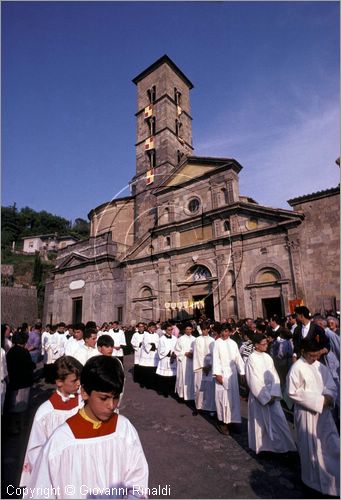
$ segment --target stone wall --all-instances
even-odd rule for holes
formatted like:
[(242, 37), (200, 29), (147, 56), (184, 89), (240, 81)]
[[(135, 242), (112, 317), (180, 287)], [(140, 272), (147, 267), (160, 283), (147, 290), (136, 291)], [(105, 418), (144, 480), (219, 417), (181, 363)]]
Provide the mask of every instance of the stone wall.
[(37, 292), (35, 287), (27, 289), (26, 288), (10, 287), (2, 287), (1, 292), (1, 319), (2, 323), (7, 323), (15, 327), (20, 326), (24, 321), (31, 325), (37, 320), (38, 313), (37, 298)]
[(312, 313), (319, 312), (324, 313), (330, 309), (340, 310), (340, 231), (339, 208), (340, 199), (339, 188), (335, 188), (324, 192), (306, 196), (290, 201), (295, 210), (305, 213), (305, 219), (297, 235), (301, 257), (305, 296), (305, 303)]

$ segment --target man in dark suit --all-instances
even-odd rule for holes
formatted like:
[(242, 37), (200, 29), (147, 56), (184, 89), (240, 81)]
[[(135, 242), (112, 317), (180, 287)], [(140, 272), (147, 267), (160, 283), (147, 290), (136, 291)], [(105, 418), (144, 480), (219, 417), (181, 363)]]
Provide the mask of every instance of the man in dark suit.
[(293, 363), (301, 356), (301, 343), (303, 338), (313, 339), (321, 346), (319, 361), (325, 364), (325, 354), (329, 353), (330, 345), (329, 340), (323, 328), (311, 321), (310, 313), (308, 308), (304, 306), (297, 306), (295, 310), (298, 326), (295, 328), (293, 336), (294, 351), (293, 356)]

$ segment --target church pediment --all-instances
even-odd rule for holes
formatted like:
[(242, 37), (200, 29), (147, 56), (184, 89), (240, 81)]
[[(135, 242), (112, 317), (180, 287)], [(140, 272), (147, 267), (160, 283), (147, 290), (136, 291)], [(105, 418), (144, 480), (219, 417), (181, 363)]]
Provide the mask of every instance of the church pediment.
[(66, 257), (61, 263), (56, 266), (55, 270), (58, 271), (75, 267), (77, 267), (86, 263), (87, 263), (89, 259), (83, 255), (72, 253), (72, 254)]
[(193, 157), (187, 157), (185, 161), (176, 168), (172, 173), (156, 190), (156, 192), (188, 183), (203, 177), (208, 174), (214, 173), (221, 170), (232, 169), (238, 173), (242, 168), (242, 167), (236, 160), (227, 158), (221, 158), (199, 157), (191, 156)]

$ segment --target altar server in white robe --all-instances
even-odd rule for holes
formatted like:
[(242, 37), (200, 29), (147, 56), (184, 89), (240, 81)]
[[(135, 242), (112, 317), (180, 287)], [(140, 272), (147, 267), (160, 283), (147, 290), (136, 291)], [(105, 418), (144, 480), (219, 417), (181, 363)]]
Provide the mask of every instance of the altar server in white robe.
[(241, 424), (240, 402), (238, 378), (238, 373), (244, 379), (245, 372), (244, 367), (244, 363), (239, 352), (236, 342), (229, 337), (233, 330), (232, 326), (228, 323), (222, 324), (221, 335), (215, 342), (213, 353), (213, 375), (216, 381), (215, 392), (215, 397), (218, 423), (216, 428), (223, 434), (227, 435), (232, 428), (227, 426), (231, 423), (236, 424)]
[(108, 498), (146, 498), (148, 494), (148, 465), (136, 430), (127, 418), (115, 411), (121, 398), (124, 384), (124, 372), (122, 364), (117, 358), (99, 355), (88, 360), (81, 373), (81, 395), (86, 405), (55, 430), (41, 451), (27, 487), (26, 499), (30, 497), (33, 490), (35, 499), (52, 498), (63, 499)]
[(250, 448), (258, 454), (263, 451), (267, 451), (277, 453), (284, 453), (297, 450), (280, 402), (282, 398), (280, 380), (271, 357), (266, 351), (268, 346), (267, 337), (263, 334), (255, 333), (253, 337), (253, 341), (255, 349), (248, 358), (245, 365), (246, 379), (249, 387), (248, 410), (248, 443)]
[(114, 346), (113, 355), (114, 356), (119, 358), (123, 365), (124, 359), (124, 353), (123, 349), (126, 345), (126, 339), (124, 331), (119, 327), (119, 323), (116, 321), (112, 322), (113, 328), (109, 330), (110, 331), (106, 333), (109, 335), (113, 338), (114, 342)]
[(83, 367), (79, 361), (70, 356), (61, 356), (54, 364), (55, 381), (57, 388), (55, 392), (51, 395), (49, 399), (40, 405), (34, 417), (26, 450), (20, 482), (20, 486), (27, 486), (32, 470), (42, 448), (55, 429), (78, 411), (82, 404), (82, 400), (79, 393), (80, 381), (80, 375)]
[(97, 330), (94, 328), (86, 328), (84, 334), (84, 344), (79, 346), (77, 350), (74, 353), (74, 357), (83, 365), (85, 365), (86, 361), (92, 357), (96, 356), (99, 354), (96, 347), (97, 339)]
[(194, 384), (193, 361), (193, 346), (195, 338), (192, 334), (193, 330), (193, 326), (189, 324), (185, 326), (184, 335), (178, 338), (174, 351), (177, 357), (176, 391), (179, 397), (186, 401), (194, 401)]
[(175, 388), (177, 365), (176, 356), (174, 352), (175, 346), (178, 340), (172, 333), (173, 331), (173, 325), (169, 322), (162, 326), (165, 330), (165, 334), (160, 337), (158, 348), (158, 355), (159, 359), (158, 366), (156, 371), (158, 387), (159, 392), (165, 397), (167, 397), (175, 392)]
[(139, 371), (139, 367), (140, 359), (142, 344), (145, 332), (145, 325), (142, 321), (137, 324), (137, 331), (133, 335), (131, 339), (131, 344), (133, 348), (134, 352), (134, 365), (133, 378), (134, 382), (138, 383), (140, 382)]
[(84, 343), (84, 336), (85, 326), (83, 323), (79, 323), (74, 325), (73, 330), (73, 335), (66, 341), (65, 346), (65, 355), (70, 356), (74, 356), (75, 352), (79, 349), (78, 348), (85, 344)]
[(321, 346), (313, 339), (304, 338), (301, 344), (301, 357), (292, 366), (287, 377), (287, 387), (288, 393), (295, 403), (294, 412), (295, 425), (297, 432), (297, 443), (301, 464), (301, 479), (309, 487), (326, 495), (340, 497), (340, 438), (332, 416), (332, 410), (336, 397), (336, 387), (328, 368), (318, 361), (321, 353)]
[(139, 373), (140, 385), (147, 387), (145, 388), (156, 389), (156, 371), (158, 364), (159, 359), (157, 350), (159, 342), (160, 336), (156, 333), (157, 327), (156, 322), (148, 322), (148, 331), (144, 333), (140, 354), (139, 369)]
[(212, 374), (213, 351), (215, 340), (209, 335), (210, 329), (210, 325), (208, 321), (201, 324), (201, 335), (195, 339), (194, 343), (193, 356), (194, 383), (195, 399), (195, 405), (197, 410), (202, 410), (212, 412), (216, 412), (215, 397), (215, 380)]

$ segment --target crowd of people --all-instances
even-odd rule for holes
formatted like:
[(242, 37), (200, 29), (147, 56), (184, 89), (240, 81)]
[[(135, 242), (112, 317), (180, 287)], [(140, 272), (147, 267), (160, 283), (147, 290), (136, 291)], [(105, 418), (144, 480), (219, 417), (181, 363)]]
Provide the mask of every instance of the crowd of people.
[[(20, 485), (27, 487), (67, 484), (71, 473), (81, 482), (91, 469), (82, 470), (84, 461), (92, 463), (90, 456), (101, 448), (104, 461), (116, 459), (115, 472), (103, 482), (103, 474), (93, 472), (93, 487), (140, 484), (144, 493), (148, 485), (148, 467), (136, 430), (119, 412), (119, 402), (123, 392), (124, 378), (124, 355), (132, 350), (134, 354), (133, 380), (143, 389), (155, 390), (162, 397), (173, 397), (190, 407), (194, 416), (203, 413), (214, 421), (219, 432), (224, 435), (240, 431), (241, 417), (240, 398), (248, 399), (248, 445), (256, 453), (300, 453), (302, 481), (309, 487), (329, 496), (339, 496), (339, 388), (340, 339), (338, 318), (331, 316), (311, 315), (306, 306), (297, 306), (294, 313), (283, 319), (274, 314), (269, 320), (247, 318), (238, 322), (231, 318), (215, 323), (204, 317), (200, 322), (138, 322), (134, 328), (124, 328), (116, 321), (99, 326), (93, 321), (68, 326), (62, 322), (54, 326), (37, 323), (30, 330), (26, 324), (13, 333), (8, 325), (2, 325), (1, 373), (1, 392), (2, 410), (10, 414), (10, 432), (21, 432), (21, 417), (27, 408), (36, 365), (42, 359), (46, 383), (55, 383), (56, 391), (37, 411), (32, 427), (24, 462)], [(289, 426), (283, 409), (294, 411), (295, 437)], [(84, 451), (78, 440), (95, 437)], [(64, 473), (51, 473), (62, 461)], [(127, 465), (132, 460), (136, 467), (128, 473)], [(118, 459), (121, 450), (125, 450), (123, 458)], [(80, 453), (83, 458), (72, 461)], [(50, 498), (64, 498), (57, 495)]]

